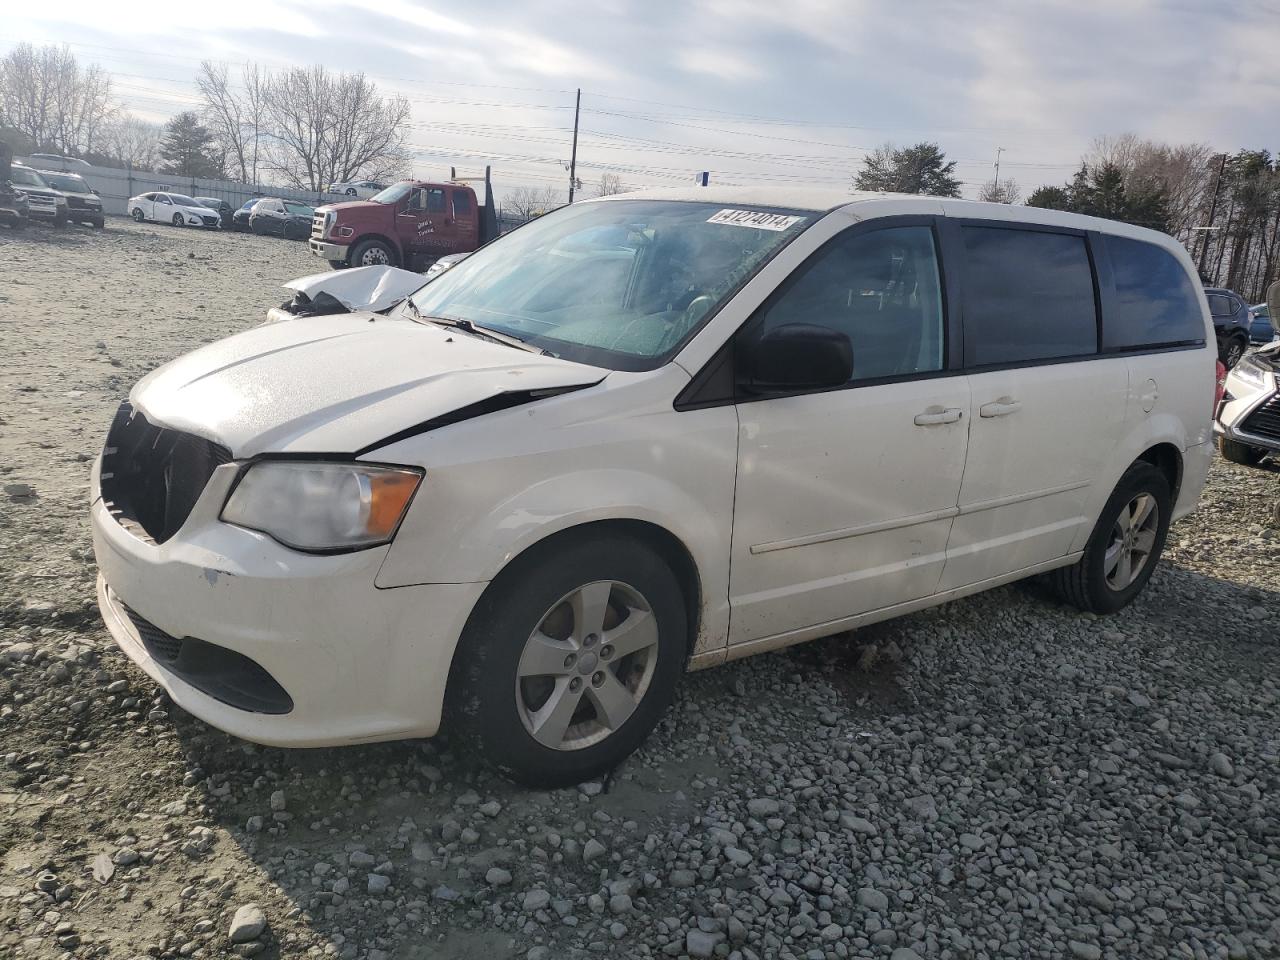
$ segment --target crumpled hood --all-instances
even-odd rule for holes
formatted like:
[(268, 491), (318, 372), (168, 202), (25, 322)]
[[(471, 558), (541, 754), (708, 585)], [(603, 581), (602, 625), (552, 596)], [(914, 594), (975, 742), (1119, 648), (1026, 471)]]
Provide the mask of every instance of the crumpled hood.
[(262, 326), (200, 348), (153, 371), (136, 385), (129, 399), (153, 423), (193, 433), (226, 446), (237, 460), (268, 452), (350, 454), (416, 425), (501, 394), (591, 385), (602, 380), (606, 370), (524, 351), (436, 325), (362, 312), (296, 319)]
[(363, 309), (377, 311), (386, 309), (423, 286), (427, 280), (422, 274), (390, 266), (372, 265), (324, 272), (303, 277), (282, 284), (283, 288), (306, 295), (312, 301), (321, 293), (327, 294), (350, 310)]

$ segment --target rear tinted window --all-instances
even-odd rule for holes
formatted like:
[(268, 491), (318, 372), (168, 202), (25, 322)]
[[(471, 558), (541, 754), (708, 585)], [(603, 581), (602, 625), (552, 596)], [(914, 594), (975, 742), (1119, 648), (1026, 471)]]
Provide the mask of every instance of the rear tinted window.
[(469, 193), (463, 190), (454, 190), (453, 195), (454, 215), (459, 218), (469, 216), (471, 212), (471, 197)]
[(1097, 351), (1097, 321), (1092, 274), (1084, 237), (1006, 228), (963, 227), (967, 269), (963, 280), (965, 358), (968, 365), (1002, 364), (1090, 355)]
[(1207, 297), (1212, 315), (1216, 317), (1229, 317), (1233, 315), (1235, 311), (1235, 305), (1228, 297), (1221, 295), (1209, 294)]
[(1153, 244), (1110, 235), (1105, 239), (1115, 286), (1114, 308), (1103, 320), (1103, 345), (1107, 350), (1203, 341), (1205, 332), (1200, 305), (1191, 281), (1183, 267), (1171, 253)]

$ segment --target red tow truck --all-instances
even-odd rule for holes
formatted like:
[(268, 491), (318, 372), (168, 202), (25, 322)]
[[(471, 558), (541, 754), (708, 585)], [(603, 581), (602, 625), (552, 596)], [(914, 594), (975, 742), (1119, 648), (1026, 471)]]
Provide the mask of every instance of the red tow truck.
[(469, 179), (454, 177), (445, 183), (410, 180), (399, 181), (370, 199), (324, 205), (315, 210), (309, 242), (310, 251), (337, 269), (356, 266), (387, 265), (421, 271), (442, 256), (473, 251), (498, 234), (489, 167), (484, 176), (485, 198), (481, 206)]

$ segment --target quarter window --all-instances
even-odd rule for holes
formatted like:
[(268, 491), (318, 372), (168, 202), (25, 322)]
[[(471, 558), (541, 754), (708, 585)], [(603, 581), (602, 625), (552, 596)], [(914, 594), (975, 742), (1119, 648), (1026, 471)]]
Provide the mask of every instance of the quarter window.
[(1215, 295), (1211, 294), (1206, 297), (1210, 306), (1211, 314), (1216, 317), (1229, 318), (1235, 313), (1234, 305), (1229, 298), (1221, 295)]
[(1188, 273), (1172, 254), (1156, 245), (1127, 238), (1107, 236), (1106, 246), (1113, 273), (1115, 292), (1114, 308), (1103, 317), (1103, 349), (1122, 349), (1204, 341), (1205, 331), (1201, 309)]
[(749, 335), (759, 336), (784, 325), (801, 323), (823, 326), (846, 335), (852, 344), (853, 382), (932, 372), (942, 370), (943, 326), (939, 276), (932, 230), (925, 226), (906, 226), (843, 235), (814, 256), (792, 283), (763, 310)]
[(1094, 354), (1098, 347), (1098, 328), (1092, 273), (1085, 241), (1081, 236), (1007, 228), (963, 227), (962, 231), (967, 267), (963, 283), (965, 356), (967, 366), (977, 366), (1069, 358)]

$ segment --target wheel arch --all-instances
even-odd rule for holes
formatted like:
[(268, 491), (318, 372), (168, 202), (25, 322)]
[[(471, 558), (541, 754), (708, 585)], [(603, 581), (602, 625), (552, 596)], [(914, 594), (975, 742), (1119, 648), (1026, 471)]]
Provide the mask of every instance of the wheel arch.
[(693, 654), (701, 618), (702, 596), (702, 581), (692, 553), (684, 542), (668, 529), (651, 521), (619, 518), (586, 521), (553, 532), (527, 546), (507, 561), (474, 604), (451, 657), (447, 689), (456, 689), (455, 678), (461, 659), (460, 655), (471, 631), (472, 623), (482, 609), (503, 588), (504, 584), (530, 565), (538, 563), (544, 555), (578, 539), (611, 535), (627, 537), (646, 544), (668, 563), (679, 583), (685, 606), (687, 638), (686, 658)]
[(1182, 453), (1175, 444), (1168, 442), (1160, 442), (1146, 449), (1136, 458), (1135, 462), (1147, 462), (1159, 469), (1169, 483), (1173, 503), (1177, 502), (1183, 475), (1183, 460)]

